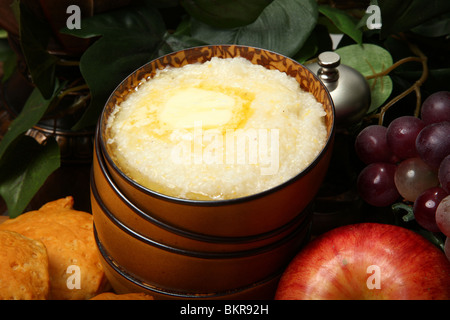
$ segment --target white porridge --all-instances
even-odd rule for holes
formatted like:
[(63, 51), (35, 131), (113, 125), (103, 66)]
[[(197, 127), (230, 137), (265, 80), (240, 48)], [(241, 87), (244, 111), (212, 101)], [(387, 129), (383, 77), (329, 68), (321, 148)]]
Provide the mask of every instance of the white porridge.
[(107, 122), (109, 133), (108, 148), (118, 167), (131, 178), (143, 186), (161, 193), (176, 197), (200, 200), (216, 200), (236, 198), (254, 194), (274, 187), (297, 175), (313, 161), (324, 146), (327, 136), (324, 108), (311, 93), (302, 90), (296, 80), (281, 72), (255, 65), (243, 58), (222, 59), (214, 57), (211, 61), (200, 64), (190, 64), (180, 68), (167, 68), (158, 72), (151, 80), (145, 81), (119, 105), (115, 107)]

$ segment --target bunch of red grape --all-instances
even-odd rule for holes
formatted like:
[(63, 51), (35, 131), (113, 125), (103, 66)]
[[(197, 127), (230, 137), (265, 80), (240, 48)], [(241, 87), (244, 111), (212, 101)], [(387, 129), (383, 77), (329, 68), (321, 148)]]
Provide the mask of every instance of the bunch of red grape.
[(358, 176), (357, 185), (361, 198), (371, 205), (380, 207), (390, 205), (400, 200), (411, 203), (415, 219), (420, 226), (432, 232), (441, 232), (447, 236), (446, 245), (446, 253), (450, 260), (450, 126), (450, 91), (440, 91), (429, 96), (422, 104), (420, 118), (412, 116), (402, 116), (395, 119), (386, 127), (381, 125), (371, 125), (363, 129), (355, 139), (355, 151), (359, 157), (366, 165)]

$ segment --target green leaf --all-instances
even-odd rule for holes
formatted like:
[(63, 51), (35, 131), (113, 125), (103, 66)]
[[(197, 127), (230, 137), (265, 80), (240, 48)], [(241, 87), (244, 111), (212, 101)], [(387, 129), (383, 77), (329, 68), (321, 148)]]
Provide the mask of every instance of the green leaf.
[(182, 50), (189, 47), (194, 47), (199, 46), (206, 45), (206, 43), (202, 41), (183, 34), (173, 34), (166, 32), (163, 43), (162, 47), (160, 48), (161, 54)]
[(292, 56), (297, 53), (305, 42), (317, 23), (318, 12), (315, 0), (275, 0), (268, 6), (264, 10), (258, 18), (252, 23), (242, 27), (229, 29), (217, 28), (211, 26), (194, 19), (191, 26), (192, 36), (209, 44), (231, 44), (248, 45), (270, 50), (289, 56)]
[(19, 22), (20, 36), (20, 43), (23, 54), (33, 82), (39, 89), (45, 98), (49, 98), (55, 90), (56, 83), (55, 70), (58, 58), (50, 54), (47, 50), (48, 42), (51, 34), (51, 30), (49, 26), (46, 22), (41, 20), (32, 13), (23, 2), (16, 0), (11, 4)]
[(208, 0), (181, 0), (181, 4), (191, 16), (200, 21), (209, 25), (219, 28), (232, 28), (244, 26), (253, 22), (258, 18), (261, 13), (273, 0), (218, 0), (214, 1)]
[(171, 35), (167, 33), (165, 24), (158, 10), (152, 6), (145, 3), (140, 5), (131, 6), (97, 15), (81, 21), (82, 28), (70, 30), (65, 29), (61, 32), (84, 38), (99, 37), (85, 52), (80, 59), (80, 69), (84, 78), (90, 89), (92, 98), (89, 106), (79, 121), (73, 128), (75, 130), (95, 125), (108, 98), (119, 83), (139, 67), (160, 56), (172, 51), (203, 43), (197, 40), (190, 39), (181, 35)]
[(3, 75), (1, 81), (1, 83), (6, 83), (6, 82), (13, 74), (17, 67), (17, 59), (15, 54), (13, 53), (10, 55), (4, 60), (3, 65)]
[(0, 59), (3, 63), (3, 75), (1, 78), (1, 83), (5, 83), (13, 73), (16, 68), (17, 64), (17, 60), (15, 52), (13, 51), (9, 45), (7, 40), (5, 39), (0, 39)]
[(430, 37), (438, 37), (450, 35), (450, 12), (447, 12), (422, 24), (415, 27), (411, 29), (414, 33), (419, 34), (423, 36)]
[(326, 27), (318, 23), (315, 28), (301, 48), (299, 52), (298, 52), (292, 57), (300, 63), (304, 63), (318, 54), (318, 53), (326, 51), (331, 51), (333, 46), (332, 44), (332, 40), (328, 31)]
[(37, 88), (35, 88), (27, 100), (22, 110), (18, 116), (12, 121), (8, 129), (3, 138), (0, 142), (0, 160), (5, 154), (5, 153), (11, 144), (21, 135), (38, 123), (47, 110), (50, 104), (54, 97), (58, 94), (59, 90), (55, 90), (53, 96), (49, 99), (45, 99)]
[(14, 141), (10, 152), (0, 160), (0, 194), (6, 202), (10, 218), (14, 218), (22, 213), (30, 201), (51, 173), (59, 167), (60, 163), (60, 154), (59, 147), (54, 138), (49, 138), (44, 145), (40, 145), (36, 140), (26, 135), (23, 135)]
[(361, 44), (362, 42), (362, 31), (357, 27), (358, 21), (351, 16), (346, 12), (342, 10), (325, 5), (320, 5), (318, 8), (319, 12), (328, 18), (342, 33), (347, 35), (355, 41), (356, 43)]
[[(351, 45), (339, 48), (335, 51), (341, 56), (341, 63), (352, 67), (360, 72), (364, 76), (369, 76), (380, 72), (389, 67), (394, 63), (389, 52), (380, 46), (365, 43), (361, 45)], [(384, 76), (369, 80), (368, 81), (371, 91), (371, 106), (369, 107), (368, 114), (374, 111), (379, 107), (389, 98), (393, 88), (393, 84), (391, 78), (388, 76)]]
[[(439, 68), (437, 69), (429, 69), (429, 71), (427, 79), (424, 83), (421, 88), (423, 91), (421, 92), (427, 92), (431, 93), (439, 91), (448, 91), (449, 87), (448, 84), (448, 80), (450, 77), (450, 68)], [(406, 70), (396, 70), (394, 74), (406, 80), (411, 85), (421, 77), (423, 70)]]
[(4, 61), (14, 52), (11, 48), (6, 39), (0, 39), (0, 61)]
[(391, 34), (409, 30), (445, 13), (450, 11), (450, 1), (442, 0), (379, 0), (378, 3), (380, 7), (382, 20), (381, 37), (385, 38)]

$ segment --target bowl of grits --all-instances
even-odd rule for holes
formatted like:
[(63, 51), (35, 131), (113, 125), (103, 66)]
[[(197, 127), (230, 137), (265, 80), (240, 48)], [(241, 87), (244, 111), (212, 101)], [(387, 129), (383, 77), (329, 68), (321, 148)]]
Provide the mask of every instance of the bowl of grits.
[(92, 210), (98, 246), (106, 253), (104, 260), (111, 261), (124, 274), (130, 274), (141, 282), (163, 290), (207, 296), (250, 287), (278, 274), (308, 239), (312, 217), (311, 206), (328, 169), (334, 138), (334, 106), (330, 95), (323, 83), (303, 65), (278, 53), (253, 47), (233, 45), (219, 45), (189, 48), (163, 56), (144, 65), (128, 76), (114, 91), (106, 103), (96, 130), (94, 163), (91, 179)]
[(110, 173), (119, 189), (137, 206), (163, 222), (198, 233), (222, 236), (245, 236), (265, 233), (284, 225), (296, 217), (314, 198), (327, 170), (334, 136), (334, 107), (327, 89), (308, 69), (291, 59), (262, 49), (231, 45), (198, 47), (177, 52), (152, 61), (136, 71), (121, 83), (107, 102), (99, 124), (99, 145)]

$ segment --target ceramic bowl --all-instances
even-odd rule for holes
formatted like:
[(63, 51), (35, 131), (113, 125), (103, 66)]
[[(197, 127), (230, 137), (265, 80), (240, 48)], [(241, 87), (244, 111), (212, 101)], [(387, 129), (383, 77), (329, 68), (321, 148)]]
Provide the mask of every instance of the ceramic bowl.
[(280, 273), (309, 238), (311, 219), (307, 219), (297, 228), (283, 238), (267, 245), (247, 250), (223, 252), (211, 252), (187, 250), (175, 247), (159, 242), (135, 232), (119, 221), (110, 212), (96, 210), (94, 220), (98, 243), (105, 255), (111, 259), (120, 270), (139, 279), (143, 282), (166, 291), (185, 292), (192, 294), (206, 294), (230, 291), (249, 286)]
[(124, 195), (115, 184), (107, 168), (101, 153), (100, 149), (96, 148), (96, 154), (93, 160), (91, 183), (91, 205), (94, 216), (100, 215), (107, 215), (112, 216), (120, 223), (127, 226), (132, 231), (159, 242), (181, 249), (208, 252), (233, 252), (254, 249), (273, 243), (285, 237), (294, 231), (307, 219), (310, 212), (309, 210), (304, 210), (293, 219), (283, 226), (265, 233), (251, 236), (235, 237), (227, 237), (213, 236), (191, 232), (183, 228), (173, 226), (162, 220), (155, 219), (151, 213), (141, 210)]
[(152, 296), (157, 300), (197, 300), (201, 299), (206, 300), (272, 300), (281, 274), (276, 274), (261, 281), (243, 287), (221, 292), (213, 292), (201, 294), (183, 291), (169, 290), (150, 284), (134, 275), (130, 274), (121, 268), (104, 250), (96, 237), (97, 244), (100, 252), (100, 257), (105, 273), (116, 293), (143, 292)]
[[(135, 71), (118, 86), (107, 102), (97, 126), (91, 184), (91, 200), (97, 243), (100, 250), (107, 275), (115, 290), (132, 292), (136, 290), (148, 292), (160, 298), (188, 298), (195, 297), (209, 299), (239, 297), (258, 297), (273, 293), (277, 278), (292, 258), (309, 239), (312, 217), (311, 205), (327, 172), (334, 141), (334, 106), (327, 89), (317, 77), (302, 65), (282, 55), (270, 51), (244, 46), (224, 45), (197, 47), (175, 52), (152, 61)], [(139, 84), (143, 79), (150, 79), (157, 71), (167, 66), (178, 67), (193, 63), (203, 63), (213, 57), (226, 58), (241, 57), (270, 69), (277, 69), (295, 78), (301, 88), (310, 92), (322, 103), (326, 114), (327, 140), (321, 151), (308, 167), (289, 180), (271, 189), (248, 196), (235, 199), (212, 201), (181, 199), (156, 192), (140, 185), (124, 174), (114, 162), (107, 144), (108, 134), (106, 123), (115, 106), (125, 99)]]
[[(334, 137), (334, 106), (330, 95), (323, 83), (307, 68), (288, 57), (266, 50), (244, 46), (229, 45), (197, 47), (172, 53), (152, 61), (135, 71), (118, 86), (107, 102), (98, 125), (98, 145), (104, 158), (105, 164), (113, 182), (124, 196), (139, 209), (156, 219), (174, 227), (198, 234), (217, 237), (240, 237), (257, 236), (283, 227), (296, 218), (314, 198), (324, 178), (329, 164)], [(113, 161), (109, 147), (106, 142), (109, 138), (106, 123), (116, 104), (120, 104), (139, 84), (144, 79), (150, 79), (158, 70), (167, 66), (178, 67), (194, 63), (202, 63), (214, 57), (229, 58), (238, 56), (270, 69), (277, 69), (296, 79), (301, 88), (312, 93), (323, 106), (326, 113), (327, 140), (321, 151), (308, 167), (289, 180), (271, 189), (248, 196), (234, 199), (212, 201), (181, 199), (156, 192), (140, 185), (123, 173)]]

